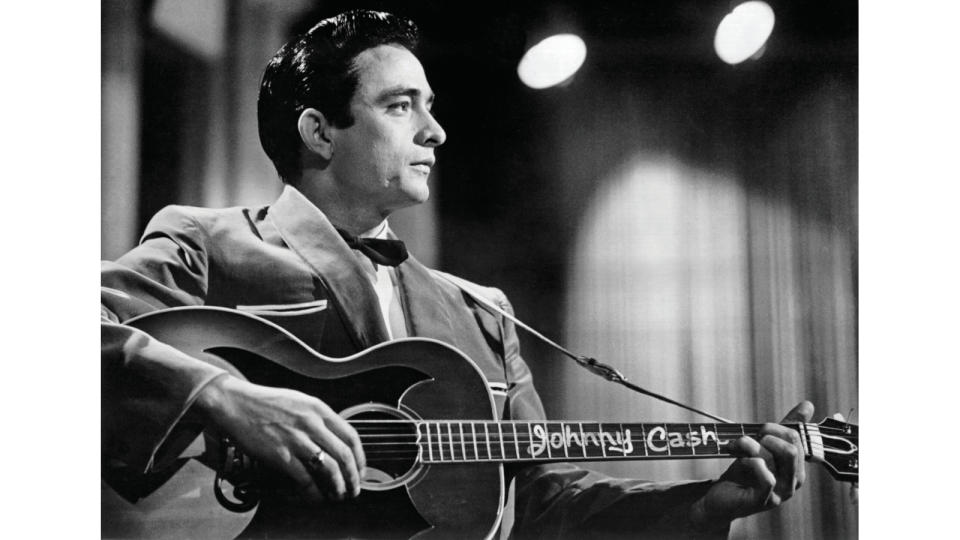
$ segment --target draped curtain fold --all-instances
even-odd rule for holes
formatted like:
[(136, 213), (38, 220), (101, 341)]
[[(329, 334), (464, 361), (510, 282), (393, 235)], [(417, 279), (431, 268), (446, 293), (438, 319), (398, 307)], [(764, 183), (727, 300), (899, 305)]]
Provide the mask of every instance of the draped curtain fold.
[[(727, 160), (725, 166), (707, 166), (666, 150), (629, 152), (602, 105), (581, 128), (580, 135), (592, 133), (600, 144), (621, 145), (622, 163), (600, 180), (579, 220), (568, 273), (565, 337), (570, 346), (618, 367), (635, 383), (727, 418), (744, 422), (775, 421), (803, 398), (818, 406), (815, 422), (837, 411), (847, 414), (857, 406), (856, 307), (855, 112), (850, 112), (848, 89), (826, 83), (779, 118), (773, 136), (745, 160)], [(835, 482), (819, 465), (808, 465), (808, 483), (784, 508), (735, 522), (732, 538), (856, 538), (857, 514), (844, 486)], [(613, 420), (701, 422), (710, 420), (669, 405), (616, 388), (567, 364), (560, 369), (563, 398), (551, 405), (561, 418), (596, 418)], [(617, 476), (637, 476), (664, 480), (715, 477), (729, 464), (724, 460), (595, 464), (596, 468)], [(616, 114), (644, 118), (645, 110), (624, 111), (622, 100)]]

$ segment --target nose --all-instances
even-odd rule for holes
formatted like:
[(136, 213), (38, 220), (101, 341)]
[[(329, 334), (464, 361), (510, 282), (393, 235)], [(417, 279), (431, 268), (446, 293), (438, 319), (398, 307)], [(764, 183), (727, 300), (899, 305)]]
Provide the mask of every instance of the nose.
[(442, 145), (446, 139), (446, 134), (443, 128), (435, 118), (430, 111), (424, 111), (424, 125), (418, 133), (416, 143), (423, 146), (434, 147)]

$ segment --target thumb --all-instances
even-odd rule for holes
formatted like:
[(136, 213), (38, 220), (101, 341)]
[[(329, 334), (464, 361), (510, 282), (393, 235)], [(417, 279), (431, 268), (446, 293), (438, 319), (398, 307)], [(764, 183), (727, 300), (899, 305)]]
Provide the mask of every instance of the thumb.
[(783, 418), (782, 422), (809, 422), (814, 414), (814, 407), (811, 402), (804, 400), (796, 406)]

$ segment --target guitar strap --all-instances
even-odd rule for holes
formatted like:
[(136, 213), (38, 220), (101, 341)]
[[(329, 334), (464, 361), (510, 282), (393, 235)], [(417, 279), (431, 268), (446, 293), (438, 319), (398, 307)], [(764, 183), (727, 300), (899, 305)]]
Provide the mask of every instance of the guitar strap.
[(473, 285), (465, 280), (452, 275), (432, 270), (432, 274), (454, 285), (482, 306), (496, 315), (500, 315), (569, 358), (588, 371), (607, 380), (624, 386), (634, 391), (665, 402), (723, 423), (731, 423), (731, 421), (674, 400), (636, 385), (629, 381), (620, 371), (593, 358), (573, 353), (515, 317), (474, 289)]

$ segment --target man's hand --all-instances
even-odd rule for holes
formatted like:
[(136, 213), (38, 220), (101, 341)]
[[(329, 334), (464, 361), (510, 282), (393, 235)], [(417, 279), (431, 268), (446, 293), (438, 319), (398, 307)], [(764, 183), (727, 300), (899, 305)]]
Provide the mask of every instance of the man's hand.
[[(245, 452), (265, 465), (284, 474), (291, 479), (307, 499), (317, 501), (325, 499), (341, 500), (348, 496), (357, 496), (360, 492), (360, 480), (366, 459), (358, 435), (354, 428), (322, 401), (297, 391), (257, 385), (236, 377), (222, 376), (204, 387), (193, 406), (206, 424), (233, 438)], [(324, 454), (319, 466), (309, 465), (310, 458), (322, 450)]]
[[(695, 503), (692, 518), (695, 523), (708, 527), (727, 523), (737, 518), (774, 508), (791, 497), (804, 482), (806, 474), (803, 449), (799, 435), (796, 431), (778, 424), (769, 423), (762, 426), (760, 441), (747, 437), (742, 437), (731, 443), (730, 449), (733, 454), (739, 457), (711, 488), (704, 497)], [(805, 400), (789, 412), (782, 422), (809, 422), (814, 412), (814, 406)]]

